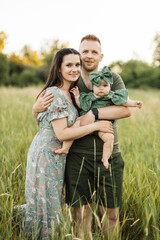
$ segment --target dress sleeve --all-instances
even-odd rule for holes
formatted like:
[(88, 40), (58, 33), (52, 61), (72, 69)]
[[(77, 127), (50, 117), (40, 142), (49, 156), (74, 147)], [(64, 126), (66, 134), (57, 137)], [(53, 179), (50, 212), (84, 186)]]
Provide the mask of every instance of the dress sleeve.
[(122, 105), (127, 102), (128, 94), (128, 90), (124, 89), (119, 89), (121, 90), (116, 90), (113, 95), (111, 101), (112, 99), (112, 102), (116, 105)]
[(46, 93), (48, 92), (52, 92), (54, 96), (50, 106), (48, 107), (46, 111), (43, 112), (38, 114), (37, 120), (41, 121), (46, 114), (48, 121), (53, 121), (51, 120), (63, 118), (68, 116), (68, 105), (67, 100), (64, 96), (62, 92), (56, 87), (54, 87), (52, 88), (47, 89)]

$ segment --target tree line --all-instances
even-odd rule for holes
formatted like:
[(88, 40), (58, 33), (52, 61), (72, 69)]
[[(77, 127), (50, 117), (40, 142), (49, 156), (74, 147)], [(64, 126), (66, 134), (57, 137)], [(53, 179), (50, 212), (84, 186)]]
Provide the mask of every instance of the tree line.
[[(0, 32), (0, 86), (9, 86), (24, 87), (32, 85), (37, 85), (46, 81), (52, 60), (58, 50), (69, 46), (69, 42), (62, 43), (58, 40), (49, 41), (41, 48), (40, 53), (32, 50), (30, 46), (26, 45), (21, 50), (19, 55), (13, 52), (9, 56), (3, 53), (7, 38), (6, 32)], [(157, 33), (153, 40), (154, 47), (153, 56), (153, 60), (152, 64), (139, 60), (132, 59), (126, 62), (121, 61), (117, 61), (112, 63), (108, 66), (110, 70), (119, 73), (123, 79), (127, 88), (142, 88), (147, 87), (160, 88), (160, 34)]]

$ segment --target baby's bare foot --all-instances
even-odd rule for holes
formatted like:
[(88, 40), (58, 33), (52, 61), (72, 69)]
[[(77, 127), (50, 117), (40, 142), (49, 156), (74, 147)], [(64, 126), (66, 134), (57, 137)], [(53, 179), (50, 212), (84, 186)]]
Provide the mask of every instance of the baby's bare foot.
[(57, 154), (68, 154), (69, 150), (68, 148), (60, 148), (62, 149), (57, 149), (53, 151)]
[(107, 158), (107, 160), (102, 159), (103, 164), (106, 169), (108, 169), (110, 165)]

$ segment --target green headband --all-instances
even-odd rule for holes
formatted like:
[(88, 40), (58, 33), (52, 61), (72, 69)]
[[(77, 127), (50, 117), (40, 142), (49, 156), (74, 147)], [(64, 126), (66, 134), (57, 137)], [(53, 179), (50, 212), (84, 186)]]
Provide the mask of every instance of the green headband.
[(105, 66), (102, 70), (96, 73), (97, 72), (92, 72), (89, 74), (90, 80), (91, 81), (93, 85), (95, 85), (99, 87), (101, 83), (101, 81), (102, 79), (107, 82), (111, 84), (113, 84), (113, 80), (112, 75), (108, 68), (108, 67)]

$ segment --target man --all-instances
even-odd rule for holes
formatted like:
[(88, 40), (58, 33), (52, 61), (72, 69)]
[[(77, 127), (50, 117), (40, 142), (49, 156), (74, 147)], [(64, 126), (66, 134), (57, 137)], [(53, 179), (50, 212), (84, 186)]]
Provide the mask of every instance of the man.
[[(66, 201), (70, 206), (74, 207), (74, 217), (76, 222), (78, 222), (80, 229), (80, 235), (83, 240), (86, 233), (91, 231), (91, 211), (93, 199), (96, 201), (100, 208), (101, 213), (104, 218), (103, 229), (105, 239), (108, 239), (108, 235), (112, 235), (115, 225), (119, 226), (119, 206), (121, 205), (122, 197), (122, 191), (123, 171), (124, 163), (120, 151), (117, 132), (117, 124), (115, 120), (113, 125), (114, 133), (114, 146), (112, 155), (109, 161), (111, 167), (107, 170), (101, 161), (102, 158), (103, 144), (102, 140), (94, 134), (75, 140), (67, 156), (66, 173), (65, 177), (66, 185)], [(98, 67), (103, 58), (100, 39), (93, 35), (88, 35), (82, 38), (79, 49), (82, 61), (82, 67), (81, 76), (78, 85), (79, 91), (89, 93), (92, 89), (92, 85), (89, 78), (89, 74), (92, 72), (98, 72)], [(97, 119), (114, 120), (130, 116), (130, 111), (128, 108), (121, 106), (111, 106), (107, 107), (91, 110), (85, 115), (80, 118), (83, 125), (83, 119), (89, 123), (93, 122)], [(43, 93), (33, 107), (33, 113), (42, 111), (49, 105), (52, 100), (52, 95), (43, 96)], [(120, 76), (116, 73), (112, 73), (113, 83), (111, 90), (116, 91), (114, 90), (125, 88), (124, 84)], [(83, 206), (83, 211), (81, 211), (81, 206)]]

